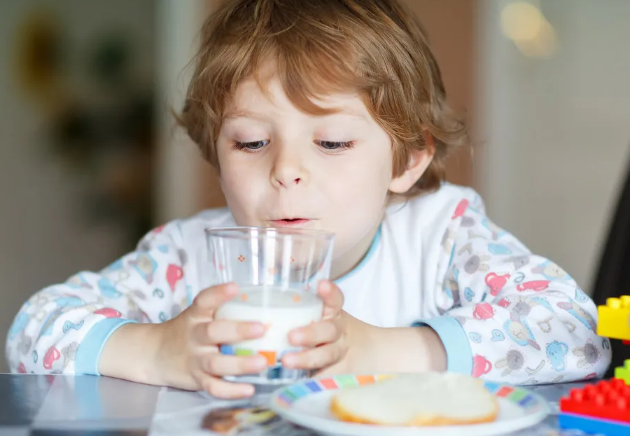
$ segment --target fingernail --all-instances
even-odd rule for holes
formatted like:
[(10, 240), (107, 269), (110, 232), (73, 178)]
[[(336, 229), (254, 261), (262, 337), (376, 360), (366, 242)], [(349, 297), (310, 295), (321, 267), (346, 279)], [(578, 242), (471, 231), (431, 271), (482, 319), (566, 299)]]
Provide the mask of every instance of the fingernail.
[(246, 396), (248, 397), (253, 395), (254, 393), (254, 387), (251, 385), (245, 385), (241, 390), (241, 392), (242, 396)]
[(329, 282), (326, 280), (322, 280), (320, 283), (319, 288), (320, 292), (328, 292), (331, 288), (330, 282)]
[(293, 356), (289, 355), (284, 357), (283, 361), (286, 367), (291, 367), (295, 366), (296, 362), (296, 358)]
[(265, 357), (261, 356), (257, 356), (254, 360), (253, 364), (255, 369), (261, 369), (267, 366), (267, 360)]
[(297, 344), (301, 343), (304, 339), (304, 335), (302, 332), (298, 331), (296, 331), (291, 334), (293, 342)]
[(225, 288), (225, 292), (228, 296), (232, 296), (237, 294), (238, 292), (238, 287), (234, 284), (227, 284)]
[(251, 333), (255, 335), (260, 335), (264, 333), (265, 332), (265, 328), (262, 324), (256, 323), (257, 324), (253, 324), (250, 328)]

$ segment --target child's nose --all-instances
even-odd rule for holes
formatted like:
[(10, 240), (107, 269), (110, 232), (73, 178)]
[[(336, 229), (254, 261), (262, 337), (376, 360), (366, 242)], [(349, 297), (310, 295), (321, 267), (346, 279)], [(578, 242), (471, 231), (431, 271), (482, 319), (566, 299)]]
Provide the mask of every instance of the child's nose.
[(302, 178), (297, 178), (292, 181), (290, 179), (284, 182), (282, 180), (278, 179), (276, 179), (277, 183), (281, 186), (286, 187), (292, 184), (294, 184), (296, 185), (300, 183), (301, 179)]
[(288, 189), (305, 183), (307, 174), (302, 165), (301, 159), (295, 154), (291, 155), (287, 153), (283, 153), (282, 155), (277, 156), (274, 167), (272, 171), (271, 178), (272, 185), (278, 188), (282, 187)]
[(282, 172), (276, 171), (272, 175), (272, 183), (275, 187), (280, 188), (290, 188), (303, 183), (303, 178), (298, 175), (289, 173), (291, 172), (286, 171)]

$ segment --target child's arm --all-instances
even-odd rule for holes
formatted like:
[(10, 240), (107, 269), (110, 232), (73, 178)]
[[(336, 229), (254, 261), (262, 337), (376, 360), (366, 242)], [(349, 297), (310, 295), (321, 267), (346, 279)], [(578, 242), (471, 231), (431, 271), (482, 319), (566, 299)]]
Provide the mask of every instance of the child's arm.
[(43, 373), (73, 373), (98, 374), (98, 363), (104, 345), (112, 333), (125, 324), (134, 322), (147, 323), (156, 323), (165, 321), (176, 315), (186, 304), (186, 255), (181, 249), (181, 233), (177, 223), (171, 223), (150, 233), (139, 243), (137, 251), (127, 255), (99, 273), (83, 272), (71, 277), (66, 283), (48, 287), (33, 295), (23, 306), (14, 321), (9, 333), (6, 350), (11, 371)]
[(437, 304), (444, 315), (424, 322), (434, 328), (441, 337), (447, 352), (449, 369), (466, 372), (478, 376), (513, 383), (530, 384), (576, 380), (603, 375), (610, 362), (611, 354), (609, 341), (596, 335), (596, 306), (567, 273), (549, 260), (532, 254), (515, 237), (494, 225), (485, 215), (482, 200), (462, 200), (454, 212), (453, 219), (444, 238), (445, 258), (443, 269), (445, 275), (444, 288), (438, 291)]

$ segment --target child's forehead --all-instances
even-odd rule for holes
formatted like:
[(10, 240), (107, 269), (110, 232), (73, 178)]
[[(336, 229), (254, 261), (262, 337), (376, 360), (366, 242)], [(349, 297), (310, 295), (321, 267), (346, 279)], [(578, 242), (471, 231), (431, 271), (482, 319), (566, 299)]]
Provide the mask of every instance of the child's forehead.
[[(280, 110), (301, 110), (291, 99), (277, 75), (269, 75), (264, 78), (247, 77), (236, 85), (232, 94), (227, 100), (224, 118), (231, 118), (245, 115), (252, 110), (264, 108), (272, 108)], [(367, 117), (369, 113), (360, 94), (351, 90), (345, 92), (335, 91), (309, 96), (309, 100), (315, 105), (330, 113), (343, 113), (360, 117)]]

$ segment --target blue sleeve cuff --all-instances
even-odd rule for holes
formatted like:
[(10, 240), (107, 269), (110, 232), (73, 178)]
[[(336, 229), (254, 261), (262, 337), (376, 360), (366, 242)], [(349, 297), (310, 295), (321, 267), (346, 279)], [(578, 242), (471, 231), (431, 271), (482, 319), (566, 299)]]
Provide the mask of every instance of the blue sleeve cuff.
[(134, 322), (136, 321), (118, 318), (106, 318), (93, 325), (81, 342), (76, 352), (75, 365), (75, 374), (101, 375), (98, 371), (98, 366), (101, 354), (105, 344), (111, 335), (120, 327), (125, 324)]
[(467, 374), (468, 375), (472, 374), (473, 366), (472, 352), (468, 338), (461, 324), (455, 318), (445, 315), (436, 318), (414, 322), (411, 326), (418, 327), (427, 326), (432, 328), (439, 336), (445, 348), (447, 356), (447, 371), (451, 372)]

